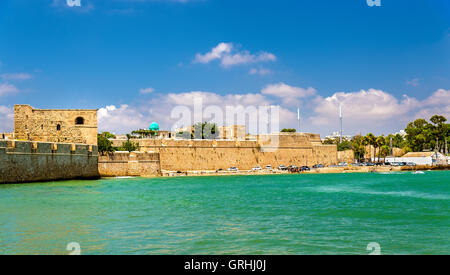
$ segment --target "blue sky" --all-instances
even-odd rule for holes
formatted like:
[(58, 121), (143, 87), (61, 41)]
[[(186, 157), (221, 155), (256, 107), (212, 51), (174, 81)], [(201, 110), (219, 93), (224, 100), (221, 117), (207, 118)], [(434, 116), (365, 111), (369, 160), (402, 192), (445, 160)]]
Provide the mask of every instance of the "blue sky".
[(339, 103), (344, 105), (344, 127), (347, 134), (372, 131), (379, 134), (394, 132), (405, 127), (406, 123), (416, 117), (426, 117), (436, 113), (450, 117), (450, 2), (445, 0), (416, 1), (396, 0), (381, 0), (381, 7), (369, 7), (365, 0), (270, 1), (234, 0), (81, 0), (81, 7), (69, 7), (64, 0), (1, 0), (0, 6), (0, 131), (12, 131), (12, 108), (14, 104), (29, 104), (37, 108), (99, 108), (99, 128), (119, 133), (146, 126), (157, 120), (165, 129), (174, 125), (169, 112), (175, 106), (189, 104), (195, 96), (202, 98), (205, 104), (258, 105), (275, 104), (281, 107), (281, 127), (296, 127), (296, 107), (301, 106), (304, 130), (325, 135), (337, 130), (337, 110)]

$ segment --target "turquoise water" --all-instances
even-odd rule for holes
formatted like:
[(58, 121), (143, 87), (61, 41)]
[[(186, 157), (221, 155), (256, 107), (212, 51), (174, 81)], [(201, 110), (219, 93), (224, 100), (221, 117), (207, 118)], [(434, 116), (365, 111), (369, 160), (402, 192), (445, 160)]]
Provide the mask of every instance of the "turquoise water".
[(76, 181), (0, 186), (0, 254), (68, 254), (66, 247), (69, 242), (79, 242), (82, 254), (368, 254), (367, 245), (371, 242), (379, 243), (382, 254), (450, 254), (450, 171), (438, 171), (417, 175), (411, 173), (373, 174), (336, 174), (249, 176), (136, 179), (106, 179), (95, 181)]

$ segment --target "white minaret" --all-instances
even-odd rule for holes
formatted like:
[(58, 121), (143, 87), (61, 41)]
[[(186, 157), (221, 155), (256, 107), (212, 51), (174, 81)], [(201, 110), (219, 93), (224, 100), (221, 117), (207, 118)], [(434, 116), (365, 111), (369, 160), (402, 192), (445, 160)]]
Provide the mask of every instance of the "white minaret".
[(300, 112), (300, 108), (298, 108), (298, 131), (300, 134), (301, 130), (301, 123)]
[(342, 104), (339, 105), (339, 109), (340, 125), (340, 143), (342, 143), (343, 128), (342, 124), (343, 126), (343, 119)]

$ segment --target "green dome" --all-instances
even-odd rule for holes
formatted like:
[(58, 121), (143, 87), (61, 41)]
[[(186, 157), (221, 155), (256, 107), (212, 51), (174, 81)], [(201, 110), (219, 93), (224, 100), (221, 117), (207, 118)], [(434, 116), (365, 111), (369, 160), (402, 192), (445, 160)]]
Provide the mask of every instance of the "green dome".
[(151, 123), (151, 124), (149, 128), (149, 130), (154, 131), (159, 131), (159, 125), (155, 122)]

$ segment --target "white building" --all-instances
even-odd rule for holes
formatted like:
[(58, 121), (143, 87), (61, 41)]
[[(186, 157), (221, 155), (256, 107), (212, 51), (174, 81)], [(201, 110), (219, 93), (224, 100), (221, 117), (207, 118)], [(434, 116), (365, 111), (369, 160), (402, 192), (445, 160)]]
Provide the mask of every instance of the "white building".
[(405, 138), (407, 134), (405, 130), (401, 130), (398, 132), (393, 134), (395, 135), (399, 134), (401, 136), (404, 138)]
[[(325, 137), (323, 140), (329, 139), (334, 140), (332, 139), (340, 138), (340, 132), (334, 132), (330, 135)], [(351, 140), (352, 136), (348, 135), (343, 135), (342, 138), (344, 140)]]
[(410, 152), (401, 157), (386, 157), (386, 162), (392, 163), (401, 162), (410, 163), (414, 163), (417, 165), (429, 165), (446, 164), (448, 163), (447, 159), (443, 154), (436, 152)]

